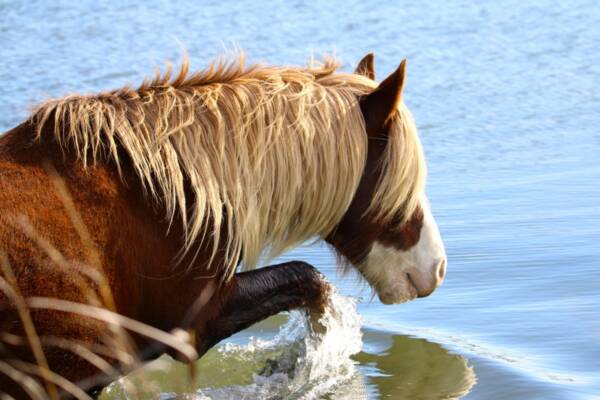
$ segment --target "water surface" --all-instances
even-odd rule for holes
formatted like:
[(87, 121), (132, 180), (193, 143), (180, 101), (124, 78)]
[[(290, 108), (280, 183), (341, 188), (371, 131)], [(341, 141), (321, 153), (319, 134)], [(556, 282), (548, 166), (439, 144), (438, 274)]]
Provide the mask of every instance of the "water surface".
[[(358, 309), (363, 318), (363, 351), (354, 356), (359, 373), (352, 382), (338, 387), (338, 394), (358, 398), (441, 398), (455, 393), (471, 369), (477, 380), (464, 399), (591, 399), (600, 397), (600, 188), (600, 84), (600, 8), (595, 1), (443, 1), (423, 2), (295, 1), (178, 2), (178, 6), (159, 1), (109, 3), (83, 0), (76, 3), (2, 0), (0, 6), (0, 132), (11, 128), (27, 115), (28, 106), (49, 96), (101, 90), (138, 82), (167, 58), (177, 60), (186, 47), (194, 66), (199, 67), (234, 43), (245, 49), (250, 60), (281, 64), (303, 64), (312, 55), (335, 52), (349, 71), (366, 52), (375, 51), (378, 79), (392, 71), (403, 57), (409, 59), (405, 101), (415, 114), (429, 163), (428, 193), (448, 249), (449, 267), (445, 283), (433, 296), (400, 306), (383, 306), (353, 277), (336, 277), (334, 257), (322, 246), (302, 247), (283, 258), (308, 260), (326, 272), (343, 293), (360, 301)], [(252, 335), (268, 339), (275, 335), (281, 322), (277, 320), (270, 326), (257, 327), (232, 340), (242, 341)]]

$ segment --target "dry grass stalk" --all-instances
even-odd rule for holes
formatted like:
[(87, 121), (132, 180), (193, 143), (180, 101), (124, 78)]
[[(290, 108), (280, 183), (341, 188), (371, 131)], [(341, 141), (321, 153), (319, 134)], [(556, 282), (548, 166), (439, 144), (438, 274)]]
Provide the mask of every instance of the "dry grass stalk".
[(0, 289), (4, 292), (7, 297), (11, 299), (16, 308), (27, 337), (29, 344), (35, 359), (40, 369), (40, 375), (43, 379), (49, 396), (53, 399), (58, 399), (58, 392), (50, 376), (50, 370), (41, 344), (26, 303), (22, 296), (12, 269), (10, 265), (8, 257), (4, 251), (0, 250), (0, 265), (5, 278), (0, 277)]

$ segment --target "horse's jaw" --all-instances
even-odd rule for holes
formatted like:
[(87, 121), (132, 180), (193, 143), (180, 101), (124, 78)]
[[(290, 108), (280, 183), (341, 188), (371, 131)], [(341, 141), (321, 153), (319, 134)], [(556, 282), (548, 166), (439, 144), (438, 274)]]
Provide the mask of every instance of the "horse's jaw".
[(384, 244), (378, 241), (374, 242), (366, 258), (358, 269), (378, 295), (381, 302), (385, 304), (394, 304), (403, 303), (419, 297), (425, 297), (431, 294), (443, 281), (446, 270), (446, 252), (437, 226), (429, 209), (424, 207), (424, 213), (423, 224), (418, 242), (409, 249), (398, 249), (392, 245)]

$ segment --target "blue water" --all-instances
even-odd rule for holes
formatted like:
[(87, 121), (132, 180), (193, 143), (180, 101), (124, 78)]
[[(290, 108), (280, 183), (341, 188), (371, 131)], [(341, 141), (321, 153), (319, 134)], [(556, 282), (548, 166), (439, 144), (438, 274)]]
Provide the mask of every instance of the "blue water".
[[(394, 69), (402, 58), (408, 58), (408, 79), (404, 99), (415, 115), (429, 163), (428, 193), (448, 250), (449, 268), (445, 284), (431, 297), (400, 306), (382, 306), (352, 277), (336, 277), (334, 259), (325, 247), (301, 247), (285, 257), (309, 260), (326, 272), (344, 293), (364, 300), (358, 308), (365, 320), (364, 351), (356, 357), (372, 397), (411, 398), (398, 387), (413, 381), (401, 379), (411, 368), (399, 368), (418, 346), (432, 350), (426, 354), (458, 355), (472, 367), (478, 380), (464, 399), (600, 399), (600, 62), (600, 8), (596, 1), (437, 1), (427, 2), (294, 1), (178, 2), (147, 1), (138, 3), (10, 1), (0, 0), (0, 132), (7, 130), (26, 117), (30, 105), (49, 96), (101, 90), (138, 82), (166, 59), (177, 61), (185, 47), (195, 67), (202, 68), (211, 58), (236, 45), (245, 50), (250, 61), (302, 65), (312, 55), (335, 53), (347, 71), (367, 52), (375, 51), (378, 80)], [(421, 368), (414, 380), (422, 383), (441, 378), (431, 373), (442, 358), (431, 356), (429, 368)], [(393, 352), (393, 362), (384, 361)]]

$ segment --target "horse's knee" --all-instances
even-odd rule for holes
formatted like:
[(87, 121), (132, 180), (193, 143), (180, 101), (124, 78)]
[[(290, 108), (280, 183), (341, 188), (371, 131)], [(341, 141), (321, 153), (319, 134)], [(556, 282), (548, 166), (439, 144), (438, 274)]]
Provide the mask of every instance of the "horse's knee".
[(311, 309), (322, 312), (326, 304), (331, 288), (331, 287), (324, 274), (311, 264), (303, 261), (293, 261), (282, 266), (285, 268), (289, 268), (293, 270), (295, 274), (301, 282), (301, 289), (306, 292), (307, 306)]
[(288, 271), (293, 271), (297, 274), (301, 276), (305, 279), (307, 278), (311, 279), (315, 281), (315, 283), (326, 282), (326, 277), (315, 267), (311, 264), (303, 261), (293, 261), (277, 265)]

